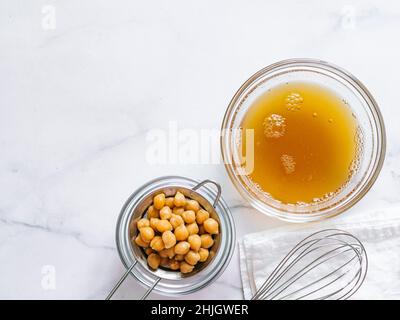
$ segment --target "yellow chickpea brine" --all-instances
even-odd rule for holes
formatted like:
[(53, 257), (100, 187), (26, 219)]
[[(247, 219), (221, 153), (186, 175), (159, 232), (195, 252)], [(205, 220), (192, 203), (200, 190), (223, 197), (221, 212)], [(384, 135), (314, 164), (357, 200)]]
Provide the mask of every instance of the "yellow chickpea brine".
[[(266, 195), (285, 204), (306, 204), (317, 203), (329, 198), (336, 194), (345, 187), (351, 177), (360, 155), (359, 125), (354, 115), (344, 99), (329, 89), (321, 85), (305, 82), (290, 82), (273, 87), (253, 102), (242, 121), (241, 126), (243, 132), (254, 132), (254, 166), (248, 176), (255, 186)], [(246, 145), (246, 135), (243, 135), (243, 145)]]
[(167, 196), (163, 193), (156, 194), (153, 198), (153, 203), (148, 207), (145, 217), (142, 217), (136, 224), (138, 234), (133, 237), (132, 242), (143, 249), (147, 257), (147, 263), (151, 269), (156, 270), (160, 267), (185, 274), (192, 272), (198, 263), (205, 263), (213, 254), (209, 251), (214, 243), (214, 237), (220, 233), (218, 221), (210, 217), (210, 213), (201, 206), (199, 202), (193, 199), (186, 198), (184, 194), (178, 191), (176, 194)]

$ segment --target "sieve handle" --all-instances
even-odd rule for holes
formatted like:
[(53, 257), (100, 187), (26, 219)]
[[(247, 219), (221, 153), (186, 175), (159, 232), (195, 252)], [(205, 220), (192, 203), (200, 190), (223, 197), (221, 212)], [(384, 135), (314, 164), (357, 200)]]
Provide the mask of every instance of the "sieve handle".
[(126, 271), (124, 274), (116, 284), (109, 294), (106, 298), (106, 300), (110, 300), (115, 293), (121, 285), (132, 270), (135, 266), (137, 263), (137, 261), (135, 261)]
[(157, 278), (157, 279), (153, 284), (146, 292), (141, 298), (140, 300), (145, 300), (148, 296), (153, 290), (158, 283), (161, 279), (162, 278)]
[[(137, 259), (126, 271), (120, 279), (116, 284), (109, 294), (106, 298), (106, 300), (110, 300), (115, 293), (122, 284), (129, 274), (137, 264)], [(140, 300), (145, 300), (155, 287), (161, 279), (159, 278), (157, 278), (157, 279), (152, 285), (141, 298)]]
[(191, 189), (194, 191), (198, 190), (198, 189), (207, 184), (213, 184), (217, 189), (217, 194), (214, 201), (213, 206), (215, 208), (220, 199), (222, 191), (221, 185), (216, 182), (211, 180), (205, 180), (201, 182)]

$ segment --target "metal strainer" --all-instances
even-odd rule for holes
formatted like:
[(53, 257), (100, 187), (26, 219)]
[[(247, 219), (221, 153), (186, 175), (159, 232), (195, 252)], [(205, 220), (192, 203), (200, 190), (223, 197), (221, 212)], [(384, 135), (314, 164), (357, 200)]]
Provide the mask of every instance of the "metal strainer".
[[(179, 295), (194, 292), (208, 285), (222, 273), (230, 261), (235, 245), (235, 228), (232, 216), (226, 204), (221, 197), (221, 186), (216, 182), (209, 180), (205, 180), (200, 183), (194, 180), (182, 177), (171, 176), (157, 179), (150, 182), (138, 189), (127, 201), (122, 209), (117, 222), (116, 239), (118, 252), (125, 267), (126, 271), (111, 291), (106, 300), (110, 299), (130, 273), (148, 289), (141, 299), (145, 299), (153, 290), (159, 293), (169, 295)], [(217, 220), (220, 226), (220, 232), (214, 239), (214, 244), (210, 249), (210, 258), (205, 262), (197, 265), (192, 273), (186, 274), (161, 268), (155, 271), (148, 267), (144, 251), (136, 245), (132, 245), (131, 238), (137, 234), (136, 222), (144, 216), (147, 209), (151, 204), (154, 196), (162, 191), (167, 197), (174, 195), (178, 190), (188, 198), (198, 201), (202, 207), (208, 211), (211, 217)], [(208, 186), (213, 185), (216, 191)]]

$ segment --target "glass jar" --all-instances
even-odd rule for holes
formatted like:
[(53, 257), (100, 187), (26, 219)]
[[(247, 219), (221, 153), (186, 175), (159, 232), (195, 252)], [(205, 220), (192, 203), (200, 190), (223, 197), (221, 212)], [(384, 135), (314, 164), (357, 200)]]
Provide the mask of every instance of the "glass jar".
[[(319, 220), (334, 216), (343, 212), (359, 201), (369, 190), (378, 176), (384, 161), (386, 145), (386, 139), (383, 119), (376, 102), (365, 86), (356, 78), (345, 70), (324, 61), (309, 59), (293, 59), (279, 62), (262, 69), (249, 78), (238, 90), (229, 104), (222, 124), (221, 147), (224, 163), (229, 176), (236, 188), (253, 207), (265, 214), (292, 222), (306, 222)], [(348, 183), (342, 190), (329, 199), (316, 203), (302, 205), (284, 204), (270, 197), (266, 197), (241, 170), (241, 157), (238, 146), (241, 138), (241, 124), (246, 113), (254, 101), (268, 90), (276, 86), (293, 81), (305, 81), (320, 84), (335, 92), (346, 101), (359, 124), (362, 145), (358, 167)]]
[[(208, 285), (217, 279), (223, 272), (229, 263), (234, 251), (236, 239), (234, 220), (227, 205), (221, 196), (221, 190), (218, 184), (207, 179), (201, 183), (191, 179), (177, 176), (169, 176), (153, 180), (144, 185), (131, 195), (124, 205), (118, 218), (116, 230), (116, 244), (122, 262), (131, 275), (137, 279), (143, 286), (149, 289), (148, 294), (151, 290), (160, 294), (174, 296), (192, 293)], [(195, 270), (188, 274), (182, 274), (177, 271), (172, 271), (160, 268), (155, 271), (148, 267), (145, 254), (141, 248), (132, 244), (131, 239), (137, 232), (135, 222), (143, 216), (155, 195), (163, 191), (168, 196), (174, 195), (178, 190), (187, 197), (196, 200), (209, 212), (211, 217), (215, 218), (220, 223), (220, 231), (216, 238), (213, 246), (210, 250), (210, 257), (206, 262), (196, 265)], [(217, 189), (209, 187), (213, 184)]]

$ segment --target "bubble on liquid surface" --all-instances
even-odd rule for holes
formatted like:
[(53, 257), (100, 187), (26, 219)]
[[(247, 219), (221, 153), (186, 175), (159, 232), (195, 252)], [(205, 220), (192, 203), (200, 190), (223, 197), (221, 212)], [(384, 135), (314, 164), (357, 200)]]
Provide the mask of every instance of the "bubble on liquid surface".
[(264, 129), (264, 133), (267, 138), (278, 138), (282, 137), (285, 133), (286, 127), (285, 119), (283, 116), (276, 114), (271, 114), (271, 115), (265, 118), (263, 122)]
[(260, 196), (265, 199), (268, 200), (273, 199), (278, 202), (282, 202), (281, 201), (273, 198), (271, 194), (263, 190), (261, 186), (257, 183), (252, 180), (253, 185), (257, 192), (259, 192)]
[(349, 167), (349, 179), (357, 173), (361, 165), (361, 162), (364, 151), (364, 138), (363, 133), (360, 127), (358, 127), (355, 135), (354, 139), (356, 146), (355, 158), (354, 158)]
[(295, 170), (296, 163), (293, 156), (287, 155), (288, 154), (283, 154), (281, 157), (281, 162), (285, 170), (286, 174), (290, 174), (294, 172)]
[(319, 198), (317, 197), (313, 198), (312, 203), (316, 204), (321, 203), (327, 201), (331, 199), (337, 194), (340, 192), (341, 188), (340, 188), (334, 192), (329, 192), (325, 194), (321, 197)]
[(300, 110), (304, 99), (303, 98), (299, 93), (293, 93), (295, 92), (291, 93), (285, 98), (285, 104), (286, 108), (290, 111), (296, 111)]

